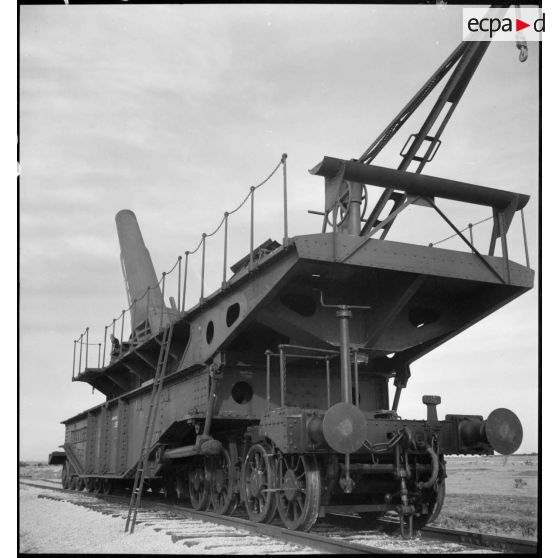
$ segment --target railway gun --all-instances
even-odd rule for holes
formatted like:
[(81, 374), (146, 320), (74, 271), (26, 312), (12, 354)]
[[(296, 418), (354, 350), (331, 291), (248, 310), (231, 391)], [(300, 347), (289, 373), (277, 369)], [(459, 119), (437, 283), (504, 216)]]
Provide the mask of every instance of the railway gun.
[[(165, 293), (165, 273), (159, 281), (133, 212), (124, 209), (115, 216), (129, 305), (130, 334), (126, 341), (114, 326), (105, 329), (102, 360), (97, 367), (81, 366), (81, 352), (89, 347), (89, 329), (74, 344), (74, 360), (79, 350), (79, 370), (72, 380), (86, 382), (107, 396), (106, 402), (65, 420), (64, 462), (63, 485), (109, 492), (118, 485), (132, 489), (127, 529), (133, 530), (142, 492), (148, 488), (188, 502), (194, 508), (229, 515), (242, 504), (253, 522), (270, 522), (277, 514), (288, 529), (310, 530), (318, 517), (328, 513), (357, 513), (371, 522), (390, 511), (398, 514), (404, 537), (435, 519), (443, 505), (445, 489), (445, 454), (512, 454), (522, 442), (522, 425), (513, 412), (499, 407), (486, 418), (474, 415), (437, 415), (438, 395), (424, 395), (425, 418), (409, 420), (398, 415), (399, 399), (410, 377), (412, 363), (533, 287), (534, 271), (526, 266), (509, 259), (507, 234), (517, 212), (524, 230), (523, 211), (528, 195), (421, 174), (441, 146), (440, 138), (490, 42), (462, 42), (358, 160), (326, 157), (309, 172), (325, 181), (325, 201), (323, 219), (320, 233), (288, 237), (286, 211), (283, 243), (268, 240), (231, 267), (233, 276), (209, 297), (202, 291), (199, 303), (185, 310), (187, 260), (178, 259), (178, 301)], [(428, 214), (444, 220), (467, 247), (467, 252), (386, 240), (400, 213), (413, 204), (424, 205)], [(487, 253), (454, 225), (437, 203), (439, 199), (490, 208), (494, 219)], [(448, 79), (419, 131), (408, 138), (397, 170), (372, 164), (374, 159), (447, 74)], [(368, 192), (377, 187), (382, 191), (375, 206), (367, 209)], [(388, 382), (393, 379), (396, 391), (390, 402)], [(281, 159), (286, 186), (286, 154)]]

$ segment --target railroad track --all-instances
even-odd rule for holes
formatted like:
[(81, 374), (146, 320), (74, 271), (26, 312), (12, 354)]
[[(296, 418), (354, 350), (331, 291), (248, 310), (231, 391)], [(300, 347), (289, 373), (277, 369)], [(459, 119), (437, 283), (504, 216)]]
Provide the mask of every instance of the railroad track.
[[(537, 553), (537, 542), (470, 532), (429, 527), (424, 528), (417, 539), (406, 541), (393, 534), (398, 534), (399, 526), (396, 521), (382, 520), (375, 529), (363, 528), (361, 520), (352, 517), (330, 516), (316, 524), (311, 533), (291, 531), (279, 525), (254, 523), (238, 515), (223, 516), (208, 512), (197, 511), (164, 501), (158, 497), (146, 495), (138, 512), (138, 523), (166, 533), (177, 543), (194, 546), (207, 539), (207, 526), (199, 522), (207, 522), (220, 525), (221, 531), (211, 530), (211, 539), (219, 538), (218, 547), (224, 546), (230, 554), (237, 545), (256, 544), (261, 551), (266, 545), (265, 538), (272, 538), (275, 545), (279, 542), (323, 553), (348, 554), (383, 554), (423, 552), (434, 553), (460, 553), (483, 548), (498, 552), (510, 553), (533, 554)], [(129, 495), (120, 494), (108, 495), (74, 491), (25, 480), (20, 483), (49, 491), (38, 497), (67, 502), (116, 517), (127, 518)], [(191, 521), (185, 526), (184, 519)]]

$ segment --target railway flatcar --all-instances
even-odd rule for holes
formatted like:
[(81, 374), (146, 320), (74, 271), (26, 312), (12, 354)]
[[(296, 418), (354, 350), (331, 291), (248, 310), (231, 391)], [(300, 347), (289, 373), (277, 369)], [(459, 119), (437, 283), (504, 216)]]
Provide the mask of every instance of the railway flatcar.
[[(202, 284), (199, 304), (185, 309), (189, 251), (173, 267), (179, 288), (169, 297), (169, 272), (158, 279), (134, 213), (124, 209), (115, 216), (130, 310), (106, 327), (96, 366), (90, 366), (88, 328), (74, 343), (75, 381), (86, 382), (107, 396), (105, 402), (65, 420), (63, 486), (109, 493), (116, 487), (131, 489), (132, 507), (137, 508), (143, 490), (161, 492), (198, 510), (229, 514), (242, 505), (253, 522), (270, 522), (278, 515), (288, 529), (310, 530), (319, 516), (331, 513), (353, 513), (370, 522), (390, 511), (398, 514), (405, 537), (435, 518), (443, 505), (446, 479), (445, 454), (512, 454), (522, 442), (522, 426), (513, 411), (498, 407), (488, 417), (453, 414), (437, 417), (438, 395), (424, 395), (425, 415), (410, 420), (397, 414), (412, 363), (533, 287), (534, 271), (508, 257), (508, 230), (519, 225), (528, 195), (421, 174), (440, 146), (440, 135), (489, 43), (462, 43), (359, 160), (326, 157), (309, 172), (325, 181), (321, 231), (299, 236), (288, 235), (286, 202), (283, 239), (250, 246), (247, 256), (231, 267), (232, 276), (227, 277), (226, 212), (222, 224), (225, 228), (222, 287), (209, 295), (203, 291), (206, 234), (202, 236)], [(464, 251), (386, 240), (387, 233), (403, 210), (419, 202), (451, 226), (465, 247)], [(373, 159), (441, 79), (454, 69), (420, 131), (410, 137), (397, 170), (372, 164)], [(494, 216), (488, 250), (464, 236), (439, 207), (438, 200), (488, 207)], [(365, 208), (369, 190), (381, 193), (375, 207)], [(275, 169), (283, 168), (286, 195), (286, 154)], [(391, 402), (387, 385), (392, 380), (396, 389)], [(130, 335), (122, 334), (126, 322)], [(443, 123), (433, 132), (437, 119)]]

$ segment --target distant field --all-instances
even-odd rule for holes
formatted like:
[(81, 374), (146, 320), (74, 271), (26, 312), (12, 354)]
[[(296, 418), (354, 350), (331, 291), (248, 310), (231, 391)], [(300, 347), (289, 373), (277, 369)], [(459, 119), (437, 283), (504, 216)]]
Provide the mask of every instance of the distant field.
[(537, 523), (538, 456), (517, 456), (451, 457), (447, 459), (446, 500), (440, 516), (434, 525), (502, 535), (536, 539), (538, 530)]
[(61, 479), (62, 465), (48, 465), (31, 462), (24, 466), (19, 466), (19, 476), (35, 479)]
[[(538, 456), (525, 456), (517, 455), (506, 458), (501, 456), (465, 457), (447, 457), (446, 499), (444, 507), (435, 525), (443, 527), (468, 530), (494, 534), (536, 539), (537, 531)], [(20, 475), (36, 479), (60, 479), (62, 466), (43, 466), (31, 463), (24, 467), (20, 467)]]

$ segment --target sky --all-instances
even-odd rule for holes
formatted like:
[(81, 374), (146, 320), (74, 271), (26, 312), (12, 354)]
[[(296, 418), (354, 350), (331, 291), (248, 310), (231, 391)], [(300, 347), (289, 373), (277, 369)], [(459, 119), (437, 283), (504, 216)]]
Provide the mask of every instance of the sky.
[[(85, 6), (21, 6), (20, 37), (20, 335), (19, 346), (20, 414), (20, 459), (43, 460), (65, 440), (61, 421), (105, 400), (85, 383), (72, 383), (73, 340), (89, 325), (92, 342), (102, 341), (103, 328), (127, 306), (113, 216), (124, 207), (135, 212), (158, 274), (172, 267), (178, 255), (197, 246), (202, 232), (210, 233), (231, 209), (288, 154), (289, 235), (320, 232), (321, 219), (306, 212), (323, 208), (323, 180), (307, 173), (326, 155), (344, 158), (358, 157), (461, 40), (461, 9), (452, 7), (343, 5), (127, 5)], [(532, 198), (525, 211), (531, 265), (538, 274), (538, 45), (530, 42), (528, 62), (520, 64), (514, 43), (492, 43), (443, 136), (439, 153), (424, 173), (529, 194)], [(488, 414), (498, 406), (512, 409), (524, 424), (523, 452), (537, 451), (537, 292), (536, 288), (413, 364), (411, 380), (401, 398), (400, 413), (404, 418), (425, 418), (422, 394), (440, 394), (439, 414)], [(451, 235), (451, 230), (425, 208), (413, 207), (394, 224), (389, 238), (425, 244)], [(282, 240), (281, 178), (279, 174), (256, 193), (256, 245), (268, 238)], [(247, 206), (231, 219), (229, 263), (233, 263), (249, 251)], [(426, 111), (420, 110), (375, 162), (395, 168), (401, 159), (398, 154), (409, 134), (418, 131)], [(206, 294), (221, 285), (221, 236), (209, 240)], [(487, 209), (440, 204), (460, 227), (488, 216)], [(510, 229), (511, 259), (525, 263), (518, 217)], [(187, 304), (195, 303), (201, 281), (193, 260)], [(478, 227), (478, 239), (490, 232), (487, 224)], [(463, 249), (454, 240), (442, 246)]]

